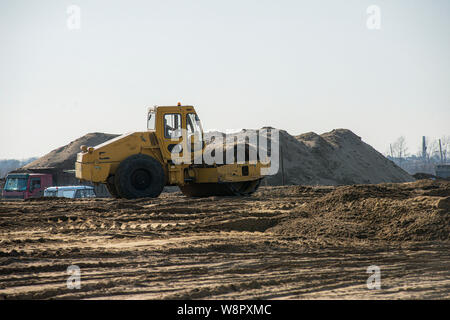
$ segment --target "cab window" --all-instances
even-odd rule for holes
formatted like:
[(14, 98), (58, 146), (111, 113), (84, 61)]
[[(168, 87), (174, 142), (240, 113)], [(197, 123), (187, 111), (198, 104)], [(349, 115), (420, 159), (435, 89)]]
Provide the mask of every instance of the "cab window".
[(62, 194), (63, 197), (68, 198), (74, 198), (75, 194), (75, 190), (64, 190)]
[(31, 178), (30, 190), (40, 189), (41, 187), (41, 179), (39, 178), (33, 178), (32, 180)]
[(188, 113), (186, 118), (187, 124), (187, 130), (189, 139), (192, 135), (195, 135), (197, 140), (202, 141), (202, 129), (200, 121), (196, 113)]
[(44, 195), (46, 197), (57, 197), (57, 193), (58, 192), (54, 191), (45, 190)]
[(28, 179), (27, 177), (21, 176), (11, 176), (7, 178), (6, 183), (4, 189), (6, 191), (24, 191), (27, 189)]
[(172, 139), (176, 139), (181, 137), (182, 136), (182, 132), (181, 127), (182, 129), (181, 120), (181, 114), (165, 114), (164, 117), (164, 134), (165, 138)]
[(150, 130), (155, 130), (155, 118), (156, 116), (154, 112), (149, 112), (148, 114), (147, 129)]
[(194, 133), (199, 133), (201, 132), (200, 121), (197, 115), (193, 113), (189, 113), (188, 115), (187, 113), (187, 130), (189, 135), (193, 134)]

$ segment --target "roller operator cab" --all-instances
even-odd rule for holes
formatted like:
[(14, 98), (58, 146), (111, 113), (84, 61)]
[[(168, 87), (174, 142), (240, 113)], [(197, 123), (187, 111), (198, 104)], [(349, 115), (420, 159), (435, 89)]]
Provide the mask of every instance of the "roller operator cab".
[(254, 163), (240, 163), (208, 165), (195, 159), (203, 159), (202, 155), (205, 145), (203, 138), (203, 130), (198, 116), (193, 106), (157, 106), (149, 108), (147, 116), (147, 131), (128, 133), (94, 147), (82, 146), (75, 165), (76, 175), (79, 180), (105, 184), (113, 197), (128, 199), (159, 196), (165, 186), (172, 186), (177, 185), (186, 196), (234, 195), (247, 195), (253, 193), (258, 187), (262, 178), (260, 170), (262, 165), (258, 162)]

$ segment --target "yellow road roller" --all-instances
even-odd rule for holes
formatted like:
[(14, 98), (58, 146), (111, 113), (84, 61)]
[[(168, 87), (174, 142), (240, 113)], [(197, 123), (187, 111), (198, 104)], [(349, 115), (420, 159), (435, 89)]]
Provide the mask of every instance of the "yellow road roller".
[(235, 158), (233, 163), (217, 161), (207, 163), (204, 159), (204, 154), (206, 146), (203, 130), (198, 116), (193, 106), (179, 104), (175, 106), (157, 106), (149, 108), (147, 116), (148, 127), (147, 131), (128, 133), (94, 147), (82, 146), (75, 164), (76, 177), (81, 180), (105, 184), (107, 188), (113, 197), (131, 199), (149, 197), (158, 197), (165, 186), (178, 186), (185, 195), (194, 197), (217, 196), (242, 196), (249, 195), (256, 191), (260, 184), (263, 177), (261, 170), (269, 165), (258, 160), (252, 160), (247, 157), (239, 161)]

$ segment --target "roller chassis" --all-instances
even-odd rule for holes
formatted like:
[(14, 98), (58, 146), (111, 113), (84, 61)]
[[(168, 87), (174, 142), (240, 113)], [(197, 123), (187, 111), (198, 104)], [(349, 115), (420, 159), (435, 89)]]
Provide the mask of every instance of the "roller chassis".
[(75, 164), (76, 177), (81, 180), (105, 184), (107, 188), (113, 197), (129, 199), (147, 197), (158, 197), (165, 186), (179, 186), (180, 190), (187, 196), (197, 197), (216, 196), (248, 196), (257, 190), (262, 180), (261, 169), (264, 165), (258, 161), (238, 163), (209, 165), (205, 164), (183, 163), (176, 164), (172, 159), (171, 149), (177, 144), (187, 140), (186, 136), (180, 136), (179, 140), (166, 139), (165, 115), (180, 115), (182, 129), (186, 128), (186, 118), (196, 113), (192, 106), (178, 106), (176, 107), (158, 107), (154, 112), (156, 118), (154, 130), (126, 134), (95, 147), (88, 147), (82, 146), (82, 151), (77, 156), (77, 160)]

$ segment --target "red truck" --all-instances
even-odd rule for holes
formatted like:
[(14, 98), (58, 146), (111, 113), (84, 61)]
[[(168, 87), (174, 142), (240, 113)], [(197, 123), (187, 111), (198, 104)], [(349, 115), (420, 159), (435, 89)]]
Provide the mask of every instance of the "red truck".
[(15, 200), (42, 197), (44, 192), (45, 188), (53, 186), (53, 181), (52, 174), (38, 173), (11, 173), (7, 175), (6, 180), (4, 187), (2, 191), (2, 199), (7, 200)]

